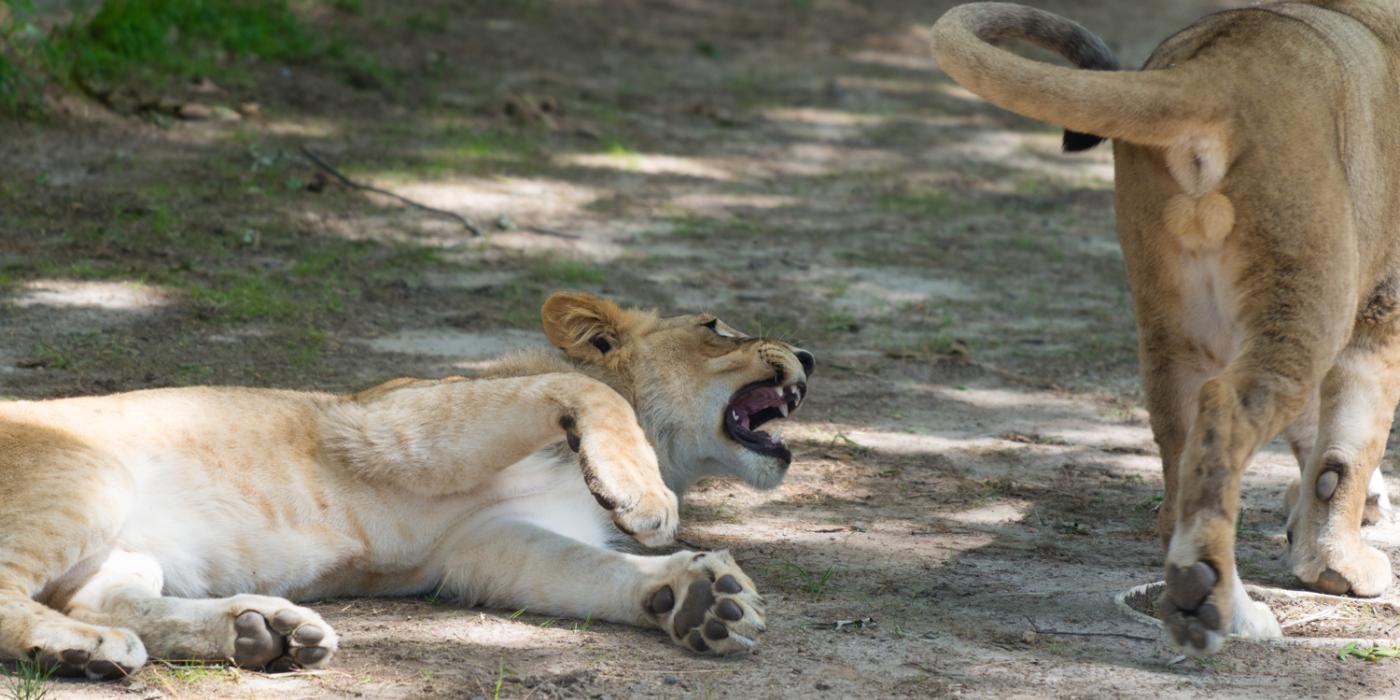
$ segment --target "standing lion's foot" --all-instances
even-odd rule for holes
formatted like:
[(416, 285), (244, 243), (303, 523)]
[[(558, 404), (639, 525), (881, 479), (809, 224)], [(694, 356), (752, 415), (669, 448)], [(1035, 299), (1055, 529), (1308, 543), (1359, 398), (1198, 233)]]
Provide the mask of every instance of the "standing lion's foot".
[(1237, 573), (1232, 571), (1229, 580), (1221, 581), (1215, 567), (1204, 561), (1198, 561), (1190, 566), (1167, 565), (1165, 588), (1159, 602), (1161, 618), (1173, 645), (1185, 653), (1192, 655), (1214, 654), (1220, 650), (1229, 634), (1258, 639), (1282, 637), (1281, 628), (1271, 610), (1265, 605), (1249, 598)]
[(765, 630), (763, 601), (751, 579), (745, 575), (728, 552), (724, 550), (690, 555), (684, 567), (669, 581), (652, 592), (645, 603), (646, 609), (654, 615), (659, 626), (668, 633), (675, 643), (697, 652), (724, 655), (751, 650), (756, 644), (756, 636)]
[(236, 596), (228, 600), (235, 616), (233, 622), (234, 640), (232, 658), (238, 667), (279, 672), (322, 666), (333, 656), (337, 648), (337, 638), (331, 627), (314, 612), (281, 599), (258, 596)]

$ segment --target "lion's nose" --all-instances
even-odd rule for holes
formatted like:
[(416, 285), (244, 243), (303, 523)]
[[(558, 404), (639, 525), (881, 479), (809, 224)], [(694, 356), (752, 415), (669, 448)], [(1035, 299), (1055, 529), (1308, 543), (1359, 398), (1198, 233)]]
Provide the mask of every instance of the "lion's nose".
[(807, 377), (810, 378), (814, 372), (815, 364), (815, 358), (811, 353), (804, 350), (798, 349), (794, 352), (803, 369)]

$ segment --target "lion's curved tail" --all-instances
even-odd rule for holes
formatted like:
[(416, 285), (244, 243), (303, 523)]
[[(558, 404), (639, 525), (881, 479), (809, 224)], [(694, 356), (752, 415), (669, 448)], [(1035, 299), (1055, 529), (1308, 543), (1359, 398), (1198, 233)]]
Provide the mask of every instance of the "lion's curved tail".
[[(1002, 108), (1093, 137), (1066, 136), (1066, 148), (1078, 151), (1093, 145), (1102, 137), (1149, 145), (1177, 146), (1217, 131), (1226, 118), (1226, 101), (1181, 68), (1127, 72), (1115, 70), (1118, 64), (1101, 40), (1081, 25), (1048, 12), (1009, 3), (981, 2), (956, 6), (943, 15), (932, 28), (933, 49), (940, 67), (962, 86)], [(996, 39), (1021, 39), (1055, 51), (1086, 71), (1030, 60), (1000, 49), (987, 42)]]

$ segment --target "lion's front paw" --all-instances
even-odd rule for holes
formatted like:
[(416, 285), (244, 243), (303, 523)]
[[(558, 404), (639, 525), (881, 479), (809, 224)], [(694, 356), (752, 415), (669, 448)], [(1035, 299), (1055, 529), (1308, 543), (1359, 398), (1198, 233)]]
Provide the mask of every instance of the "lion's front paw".
[(233, 618), (234, 647), (233, 660), (239, 667), (280, 672), (323, 666), (334, 654), (337, 648), (337, 637), (331, 628), (315, 612), (278, 598), (247, 595), (230, 599)]
[(601, 507), (610, 512), (615, 526), (647, 547), (659, 547), (673, 542), (678, 525), (678, 499), (661, 478), (655, 452), (639, 428), (628, 430), (626, 426), (616, 426), (610, 431), (598, 428), (581, 432), (571, 418), (563, 421), (567, 443), (577, 454), (587, 487)]
[(65, 619), (57, 622), (45, 621), (35, 626), (29, 641), (33, 648), (30, 653), (36, 664), (58, 676), (86, 678), (94, 680), (119, 678), (132, 674), (147, 661), (147, 652), (141, 640), (131, 631), (119, 628), (90, 626)]
[(658, 625), (669, 634), (674, 642), (697, 652), (724, 655), (751, 650), (756, 644), (756, 636), (765, 629), (763, 601), (751, 579), (745, 575), (727, 551), (692, 554), (678, 575), (651, 593), (645, 606), (656, 617)]

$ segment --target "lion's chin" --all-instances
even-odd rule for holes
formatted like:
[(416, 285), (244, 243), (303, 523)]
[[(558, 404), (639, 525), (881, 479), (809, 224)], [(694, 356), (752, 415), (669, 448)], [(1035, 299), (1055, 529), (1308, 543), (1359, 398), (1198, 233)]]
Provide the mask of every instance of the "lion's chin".
[(753, 487), (762, 490), (772, 489), (780, 485), (784, 479), (791, 463), (790, 451), (785, 458), (765, 456), (751, 451), (744, 450), (737, 453), (739, 467), (735, 471), (737, 476)]

